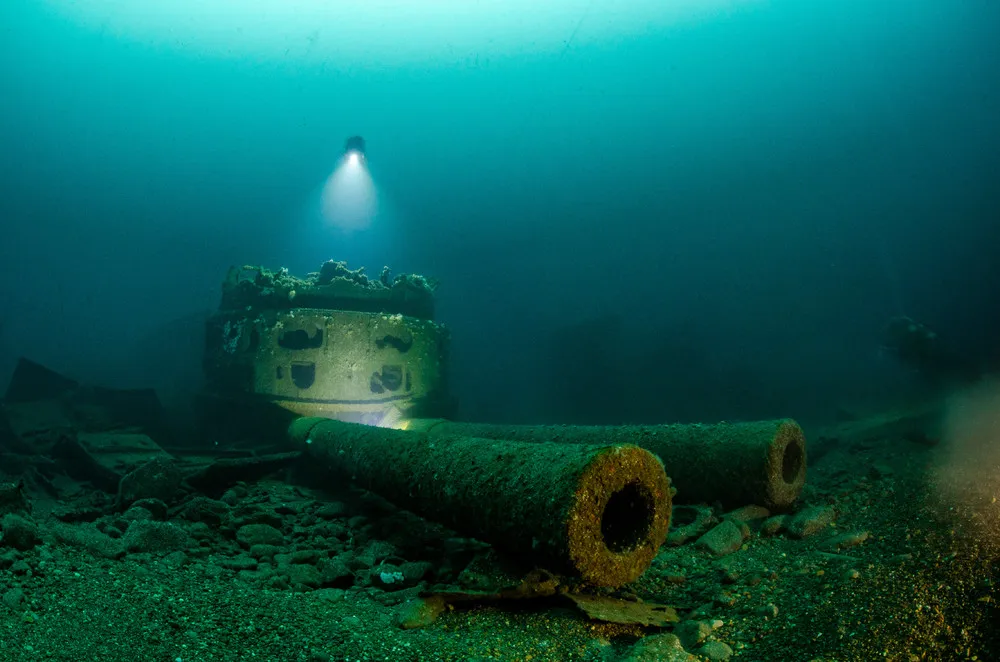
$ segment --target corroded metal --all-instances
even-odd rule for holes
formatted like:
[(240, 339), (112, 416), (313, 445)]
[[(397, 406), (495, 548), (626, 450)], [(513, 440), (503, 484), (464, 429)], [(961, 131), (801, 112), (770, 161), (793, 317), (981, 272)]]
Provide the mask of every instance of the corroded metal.
[(677, 491), (676, 500), (687, 503), (718, 501), (727, 506), (756, 504), (779, 510), (790, 506), (800, 494), (806, 480), (806, 447), (804, 435), (799, 425), (790, 418), (764, 421), (709, 424), (683, 424), (640, 426), (543, 426), (458, 423), (444, 420), (414, 420), (405, 422), (407, 429), (423, 431), (433, 436), (464, 435), (489, 438), (537, 442), (634, 444), (655, 453), (663, 462)]
[(581, 577), (585, 582), (602, 586), (619, 586), (634, 580), (646, 570), (666, 536), (671, 514), (671, 489), (662, 464), (653, 454), (633, 445), (542, 444), (441, 434), (432, 435), (305, 417), (291, 423), (289, 435), (295, 444), (328, 468), (332, 475), (346, 476), (404, 508), (494, 545), (505, 552), (558, 572)]
[(448, 415), (451, 402), (446, 381), (449, 335), (446, 328), (432, 320), (432, 285), (416, 275), (368, 281), (361, 270), (350, 271), (341, 263), (329, 262), (317, 273), (303, 279), (259, 269), (231, 271), (224, 284), (221, 309), (207, 321), (205, 360), (206, 393), (219, 398), (238, 399), (244, 395), (251, 402), (271, 402), (298, 415), (317, 416), (378, 425), (391, 425), (403, 417), (418, 415)]

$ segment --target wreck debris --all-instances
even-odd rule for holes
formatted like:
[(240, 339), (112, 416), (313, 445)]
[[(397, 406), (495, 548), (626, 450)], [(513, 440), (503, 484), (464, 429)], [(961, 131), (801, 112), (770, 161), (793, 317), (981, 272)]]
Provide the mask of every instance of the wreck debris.
[(334, 310), (298, 309), (289, 311), (262, 311), (249, 318), (245, 311), (224, 311), (209, 319), (206, 361), (207, 391), (227, 395), (258, 395), (300, 415), (316, 415), (378, 425), (392, 412), (409, 412), (434, 399), (445, 388), (444, 373), (445, 347), (448, 340), (445, 328), (430, 321), (396, 315)]
[(219, 495), (231, 486), (240, 482), (254, 482), (290, 466), (301, 457), (301, 452), (290, 452), (240, 458), (220, 458), (185, 475), (185, 484), (200, 492), (211, 495)]
[(78, 387), (77, 382), (24, 357), (20, 357), (4, 396), (4, 402), (11, 403), (29, 402), (39, 400), (55, 398)]
[(4, 419), (3, 427), (7, 430), (6, 435), (10, 437), (4, 440), (4, 447), (12, 451), (30, 455), (47, 455), (60, 437), (67, 432), (78, 428), (76, 418), (64, 399), (16, 403), (5, 403), (0, 410)]
[(200, 392), (193, 399), (193, 409), (199, 424), (199, 436), (203, 439), (226, 442), (245, 446), (248, 442), (253, 444), (254, 450), (270, 445), (273, 440), (283, 440), (289, 425), (298, 415), (282, 407), (276, 403), (261, 399), (255, 400), (247, 395)]
[(0, 482), (0, 517), (10, 514), (25, 514), (30, 513), (32, 509), (32, 505), (25, 491), (25, 485), (21, 480), (14, 482)]
[(619, 598), (579, 593), (565, 593), (566, 597), (573, 601), (590, 619), (625, 625), (637, 625), (663, 627), (680, 621), (676, 610), (672, 607), (655, 603), (649, 603), (639, 600), (627, 600)]
[(207, 381), (203, 403), (211, 404), (212, 398), (228, 398), (252, 405), (266, 401), (303, 416), (319, 416), (388, 427), (404, 416), (448, 415), (453, 405), (446, 382), (449, 335), (445, 327), (433, 321), (433, 283), (419, 275), (403, 275), (391, 280), (385, 270), (378, 280), (369, 280), (362, 269), (350, 271), (343, 262), (330, 262), (305, 279), (256, 267), (231, 270), (224, 284), (220, 310), (207, 321), (204, 366)]
[(940, 398), (918, 399), (868, 415), (860, 416), (820, 429), (817, 435), (817, 452), (812, 455), (820, 457), (837, 448), (860, 450), (895, 442), (909, 442), (927, 446), (935, 446), (942, 437), (946, 406)]
[(170, 460), (172, 456), (145, 434), (131, 433), (107, 432), (103, 433), (81, 433), (76, 435), (76, 441), (95, 461), (110, 470), (120, 475), (127, 473), (134, 467), (156, 459)]
[(454, 435), (523, 441), (592, 444), (634, 444), (655, 453), (669, 469), (672, 483), (677, 489), (676, 499), (685, 503), (719, 502), (726, 506), (757, 504), (777, 511), (789, 507), (801, 492), (806, 476), (806, 451), (804, 435), (798, 424), (791, 419), (715, 424), (632, 426), (541, 426), (477, 424), (425, 419), (407, 421), (407, 429), (426, 432), (432, 437)]
[(123, 474), (116, 471), (103, 462), (94, 457), (78, 440), (78, 435), (69, 430), (60, 433), (50, 451), (51, 457), (62, 467), (66, 474), (78, 481), (88, 482), (97, 489), (109, 493), (114, 493), (117, 489)]
[(0, 409), (0, 443), (10, 436), (16, 436), (25, 451), (45, 453), (51, 445), (47, 439), (52, 431), (70, 428), (84, 432), (146, 433), (164, 444), (172, 437), (163, 408), (154, 389), (117, 389), (82, 384), (22, 357), (7, 390), (7, 396)]
[(423, 592), (403, 606), (397, 613), (397, 621), (402, 628), (409, 629), (430, 625), (447, 607), (466, 608), (515, 602), (535, 601), (540, 604), (558, 604), (567, 601), (592, 620), (623, 625), (649, 627), (665, 627), (679, 621), (676, 610), (672, 607), (636, 599), (628, 599), (607, 595), (575, 591), (572, 587), (562, 584), (557, 577), (543, 570), (536, 569), (530, 572), (518, 581), (495, 587), (491, 590), (455, 590)]
[(485, 541), (519, 558), (534, 560), (552, 570), (579, 577), (594, 585), (615, 587), (633, 581), (646, 570), (667, 535), (671, 508), (670, 484), (660, 461), (647, 451), (632, 445), (539, 444), (439, 434), (431, 435), (305, 417), (292, 423), (288, 433), (294, 443), (329, 469), (418, 514)]
[(122, 433), (135, 432), (143, 432), (162, 444), (169, 445), (173, 440), (173, 432), (167, 422), (167, 416), (155, 389), (151, 388), (116, 389), (98, 386), (82, 386), (71, 394), (74, 411), (79, 426), (82, 430), (102, 432), (115, 430)]
[(9, 419), (7, 407), (0, 403), (0, 452), (27, 455), (33, 454), (34, 450), (31, 445), (25, 442), (15, 431)]
[[(261, 448), (251, 449), (228, 448), (215, 445), (194, 447), (160, 446), (159, 440), (173, 438), (154, 389), (114, 389), (80, 384), (34, 362), (22, 358), (19, 376), (12, 383), (10, 391), (20, 393), (19, 401), (0, 404), (0, 465), (5, 473), (22, 478), (32, 490), (40, 489), (53, 496), (66, 496), (57, 484), (62, 476), (72, 480), (62, 488), (73, 489), (76, 483), (85, 483), (109, 495), (117, 495), (120, 506), (150, 495), (166, 502), (183, 491), (179, 483), (184, 478), (184, 489), (192, 488), (220, 494), (239, 481), (254, 481), (291, 465), (301, 452), (264, 455)], [(284, 409), (264, 403), (250, 411), (257, 416), (247, 416), (247, 408), (233, 409), (229, 418), (232, 426), (239, 422), (282, 441), (293, 414)], [(44, 382), (43, 387), (26, 388), (27, 379)]]

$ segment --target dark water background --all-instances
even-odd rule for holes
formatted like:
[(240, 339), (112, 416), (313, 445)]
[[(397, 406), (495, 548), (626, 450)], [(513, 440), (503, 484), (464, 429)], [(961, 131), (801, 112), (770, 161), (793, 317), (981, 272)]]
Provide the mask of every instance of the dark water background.
[[(304, 0), (286, 3), (304, 14), (294, 21), (261, 17), (260, 3), (219, 0), (210, 15), (194, 15), (196, 3), (148, 1), (143, 8), (175, 7), (170, 17), (140, 19), (128, 3), (7, 0), (0, 4), (0, 378), (4, 382), (20, 353), (81, 379), (117, 385), (157, 385), (174, 394), (197, 381), (202, 317), (218, 303), (219, 285), (228, 265), (249, 263), (309, 272), (327, 258), (439, 277), (439, 318), (454, 331), (454, 383), (466, 417), (498, 421), (683, 420), (788, 415), (804, 418), (829, 416), (841, 403), (895, 397), (910, 377), (877, 351), (889, 316), (905, 313), (927, 323), (975, 361), (996, 361), (1000, 310), (1000, 4), (987, 0), (705, 2), (697, 12), (683, 3), (621, 2), (484, 3), (342, 3), (342, 13), (309, 15)], [(318, 194), (348, 135), (364, 134), (382, 209), (369, 230), (346, 237), (318, 217)]]

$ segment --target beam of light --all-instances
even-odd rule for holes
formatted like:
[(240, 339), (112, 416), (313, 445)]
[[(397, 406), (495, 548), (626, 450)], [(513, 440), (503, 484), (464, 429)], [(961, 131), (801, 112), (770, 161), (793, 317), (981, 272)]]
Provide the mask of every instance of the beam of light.
[(349, 232), (368, 228), (377, 211), (377, 198), (374, 184), (363, 159), (358, 152), (349, 152), (342, 157), (337, 167), (325, 183), (321, 196), (322, 214), (325, 220), (339, 229)]

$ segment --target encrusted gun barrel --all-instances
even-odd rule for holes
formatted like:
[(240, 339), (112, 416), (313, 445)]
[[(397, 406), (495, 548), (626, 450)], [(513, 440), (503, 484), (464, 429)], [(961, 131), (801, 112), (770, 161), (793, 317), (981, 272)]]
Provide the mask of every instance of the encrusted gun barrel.
[(634, 444), (655, 453), (669, 469), (672, 485), (677, 489), (676, 500), (688, 503), (717, 501), (727, 506), (756, 504), (779, 510), (789, 507), (800, 494), (806, 479), (806, 446), (802, 428), (792, 419), (710, 424), (680, 424), (641, 426), (542, 426), (457, 423), (445, 420), (418, 419), (407, 421), (407, 429), (423, 431), (431, 435), (459, 435), (538, 442)]
[(667, 535), (671, 512), (671, 484), (658, 457), (635, 445), (584, 444), (542, 444), (437, 433), (433, 435), (316, 418), (300, 418), (288, 428), (292, 442), (336, 474), (344, 475), (408, 510), (494, 545), (498, 549), (557, 572), (578, 577), (594, 585), (615, 587), (634, 581), (646, 570)]

